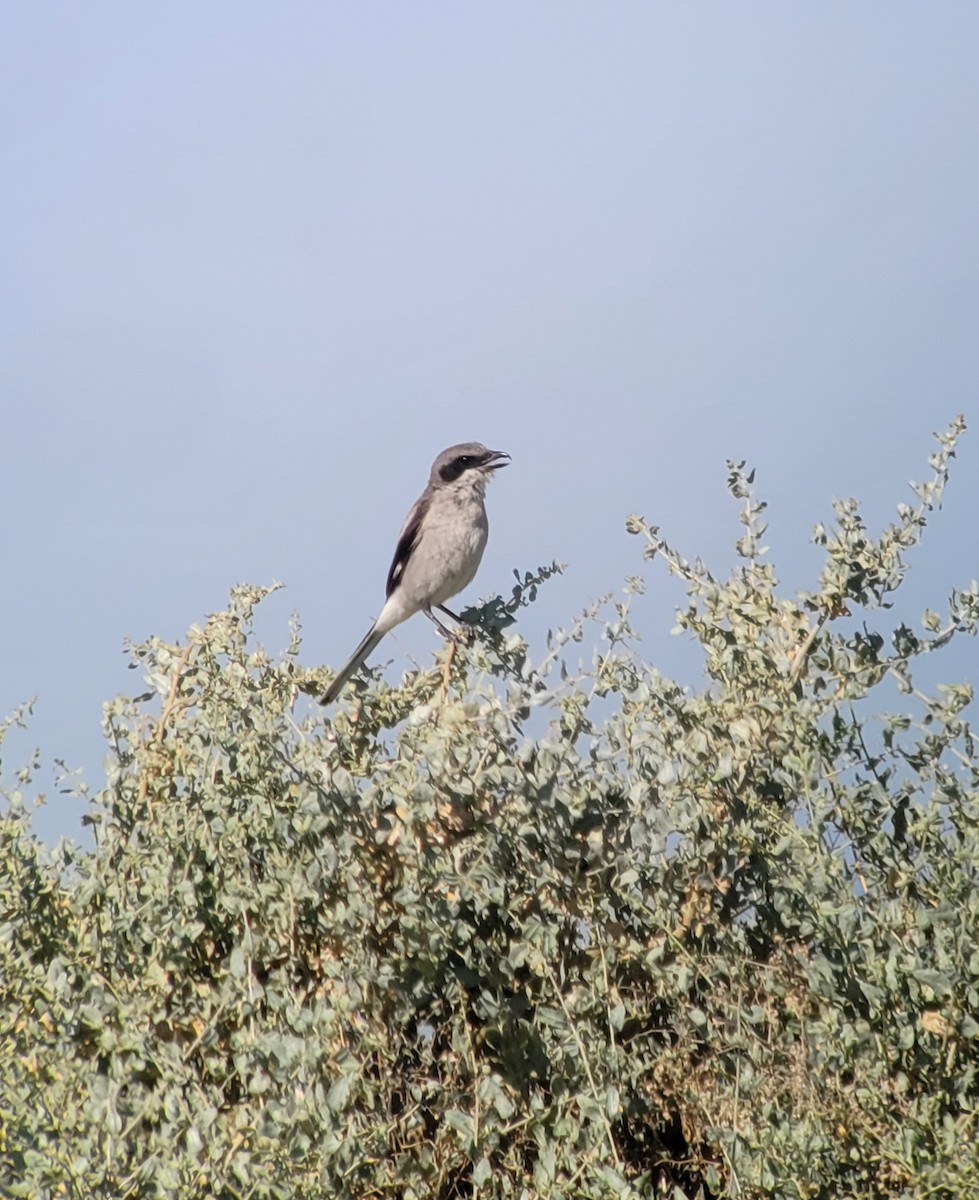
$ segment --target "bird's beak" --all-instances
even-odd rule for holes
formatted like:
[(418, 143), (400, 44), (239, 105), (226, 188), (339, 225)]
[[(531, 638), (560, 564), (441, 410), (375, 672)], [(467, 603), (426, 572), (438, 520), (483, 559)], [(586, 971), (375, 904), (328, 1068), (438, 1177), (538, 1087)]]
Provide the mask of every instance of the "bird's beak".
[(483, 463), (484, 468), (495, 470), (505, 466), (511, 461), (511, 457), (507, 452), (499, 451), (489, 451)]

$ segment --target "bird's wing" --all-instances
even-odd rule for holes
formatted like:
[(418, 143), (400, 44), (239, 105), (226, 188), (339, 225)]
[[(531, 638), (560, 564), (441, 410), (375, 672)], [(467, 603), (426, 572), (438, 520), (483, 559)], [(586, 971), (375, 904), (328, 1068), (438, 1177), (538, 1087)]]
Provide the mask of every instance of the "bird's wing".
[(413, 551), (418, 541), (423, 520), (430, 503), (430, 495), (426, 491), (416, 502), (410, 511), (404, 523), (389, 571), (386, 584), (386, 597), (390, 597), (400, 581)]

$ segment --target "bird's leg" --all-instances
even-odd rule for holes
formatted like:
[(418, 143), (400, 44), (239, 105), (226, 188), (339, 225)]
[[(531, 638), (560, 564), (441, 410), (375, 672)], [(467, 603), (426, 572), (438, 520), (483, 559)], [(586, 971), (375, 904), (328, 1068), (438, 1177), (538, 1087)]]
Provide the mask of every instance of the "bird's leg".
[[(458, 638), (457, 632), (448, 630), (434, 615), (430, 609), (425, 609), (425, 615), (429, 617), (444, 636), (448, 644), (448, 649), (442, 669), (442, 691), (443, 699), (447, 694), (450, 680), (451, 666), (455, 651)], [(455, 619), (460, 619), (440, 604), (439, 608)]]
[(476, 635), (476, 627), (465, 620), (444, 605), (438, 605), (439, 610), (443, 612), (454, 620), (459, 623), (459, 628), (453, 632), (456, 638), (461, 638), (471, 643), (474, 639)]
[[(453, 632), (444, 626), (433, 613), (430, 609), (424, 609), (425, 615), (433, 622), (436, 627), (445, 638), (451, 640), (454, 636)], [(443, 606), (437, 606), (441, 608)]]

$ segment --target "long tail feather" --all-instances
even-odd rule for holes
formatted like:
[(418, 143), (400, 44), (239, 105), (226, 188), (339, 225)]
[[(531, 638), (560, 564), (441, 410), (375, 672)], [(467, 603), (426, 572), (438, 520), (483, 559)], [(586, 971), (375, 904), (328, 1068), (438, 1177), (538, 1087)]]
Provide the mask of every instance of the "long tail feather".
[(322, 697), (320, 702), (324, 705), (331, 704), (339, 695), (346, 684), (357, 671), (373, 651), (384, 636), (383, 632), (378, 632), (375, 624), (369, 631), (345, 665), (336, 676)]

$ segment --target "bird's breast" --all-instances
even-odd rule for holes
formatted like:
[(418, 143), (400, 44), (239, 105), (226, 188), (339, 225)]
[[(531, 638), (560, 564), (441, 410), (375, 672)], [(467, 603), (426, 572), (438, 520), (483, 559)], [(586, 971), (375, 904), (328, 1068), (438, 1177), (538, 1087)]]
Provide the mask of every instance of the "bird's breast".
[(461, 497), (446, 503), (433, 504), (429, 511), (422, 535), (406, 570), (402, 586), (408, 588), (424, 604), (435, 606), (444, 603), (468, 585), (476, 573), (487, 542), (488, 524), (481, 498)]

